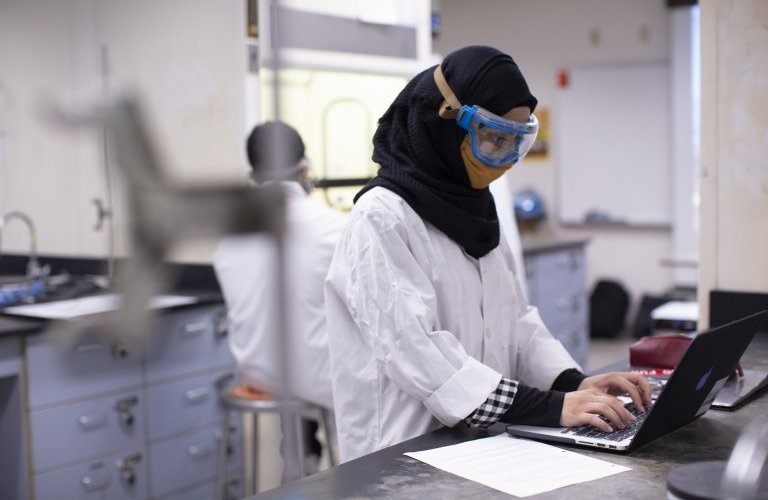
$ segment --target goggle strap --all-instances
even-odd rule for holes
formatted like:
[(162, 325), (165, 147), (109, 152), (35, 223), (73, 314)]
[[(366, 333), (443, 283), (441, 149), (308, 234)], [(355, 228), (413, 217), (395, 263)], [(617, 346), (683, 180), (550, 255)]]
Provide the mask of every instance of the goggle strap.
[(455, 119), (461, 107), (461, 104), (449, 86), (444, 76), (440, 65), (437, 65), (434, 74), (434, 79), (436, 84), (444, 99), (441, 105), (438, 113), (441, 118), (446, 119)]

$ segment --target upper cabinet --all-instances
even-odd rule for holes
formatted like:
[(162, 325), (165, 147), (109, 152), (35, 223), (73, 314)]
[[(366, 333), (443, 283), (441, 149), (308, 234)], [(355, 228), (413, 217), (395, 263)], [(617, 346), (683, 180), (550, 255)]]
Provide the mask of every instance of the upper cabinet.
[[(244, 178), (245, 165), (242, 152), (242, 138), (245, 132), (245, 80), (247, 68), (244, 3), (209, 0), (140, 0), (125, 2), (106, 0), (3, 0), (0, 4), (0, 200), (0, 215), (14, 209), (30, 214), (37, 227), (39, 252), (48, 254), (106, 256), (113, 245), (120, 256), (128, 253), (127, 220), (119, 166), (115, 164), (101, 130), (96, 127), (74, 129), (55, 125), (45, 118), (45, 106), (52, 103), (75, 113), (86, 113), (118, 96), (130, 94), (139, 98), (166, 175), (174, 181), (206, 184)], [(25, 227), (11, 223), (3, 230), (2, 251), (25, 252), (29, 245)]]

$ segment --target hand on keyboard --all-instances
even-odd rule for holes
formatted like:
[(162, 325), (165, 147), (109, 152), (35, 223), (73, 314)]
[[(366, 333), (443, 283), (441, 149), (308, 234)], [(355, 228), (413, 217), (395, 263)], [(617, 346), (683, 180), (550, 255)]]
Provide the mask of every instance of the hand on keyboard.
[(637, 419), (630, 411), (626, 409), (624, 403), (616, 397), (596, 389), (588, 389), (566, 393), (564, 400), (560, 424), (566, 427), (574, 427), (589, 424), (605, 432), (612, 432), (614, 428), (623, 429), (632, 424)]
[(648, 381), (642, 374), (631, 372), (613, 372), (604, 374), (588, 377), (582, 381), (578, 389), (596, 389), (604, 393), (614, 396), (626, 395), (634, 402), (636, 406), (642, 408), (644, 404), (651, 404), (652, 389)]
[(623, 429), (617, 429), (610, 432), (606, 432), (590, 424), (564, 429), (561, 434), (572, 436), (578, 436), (604, 439), (617, 442), (621, 441), (633, 435), (645, 419), (647, 412), (651, 407), (651, 405), (646, 406), (642, 413), (633, 403), (629, 403), (624, 406), (630, 413), (636, 417), (635, 421)]

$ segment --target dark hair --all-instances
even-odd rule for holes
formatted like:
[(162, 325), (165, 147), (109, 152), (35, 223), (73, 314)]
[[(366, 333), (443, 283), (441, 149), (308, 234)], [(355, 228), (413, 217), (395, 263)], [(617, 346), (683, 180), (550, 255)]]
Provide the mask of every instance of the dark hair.
[(296, 179), (299, 171), (296, 167), (305, 155), (305, 146), (300, 136), (296, 130), (283, 122), (275, 121), (269, 121), (254, 127), (246, 140), (246, 155), (253, 171), (257, 177), (263, 177), (271, 168), (275, 168), (275, 173), (283, 173), (287, 178)]

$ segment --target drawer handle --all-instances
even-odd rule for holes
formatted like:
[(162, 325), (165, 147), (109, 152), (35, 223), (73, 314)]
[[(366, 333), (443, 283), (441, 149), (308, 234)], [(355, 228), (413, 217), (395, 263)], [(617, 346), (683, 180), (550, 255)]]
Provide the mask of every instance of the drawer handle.
[(190, 457), (197, 459), (201, 459), (206, 457), (210, 455), (212, 451), (210, 446), (202, 445), (193, 445), (188, 447), (187, 452)]
[(83, 430), (92, 430), (97, 428), (104, 427), (107, 423), (107, 418), (105, 414), (101, 414), (99, 415), (83, 415), (78, 418), (78, 423)]
[(209, 325), (207, 322), (198, 322), (194, 323), (185, 324), (182, 328), (182, 335), (186, 337), (198, 335), (202, 333), (208, 329)]
[(75, 351), (79, 353), (85, 353), (100, 350), (106, 347), (102, 344), (98, 343), (91, 343), (87, 344), (80, 344), (75, 347)]
[(201, 387), (203, 388), (192, 389), (185, 392), (185, 398), (191, 403), (198, 403), (204, 401), (209, 396), (210, 392), (207, 387)]
[(89, 492), (98, 490), (106, 488), (110, 482), (110, 476), (105, 474), (100, 477), (87, 476), (83, 476), (80, 481), (82, 486), (84, 490)]

